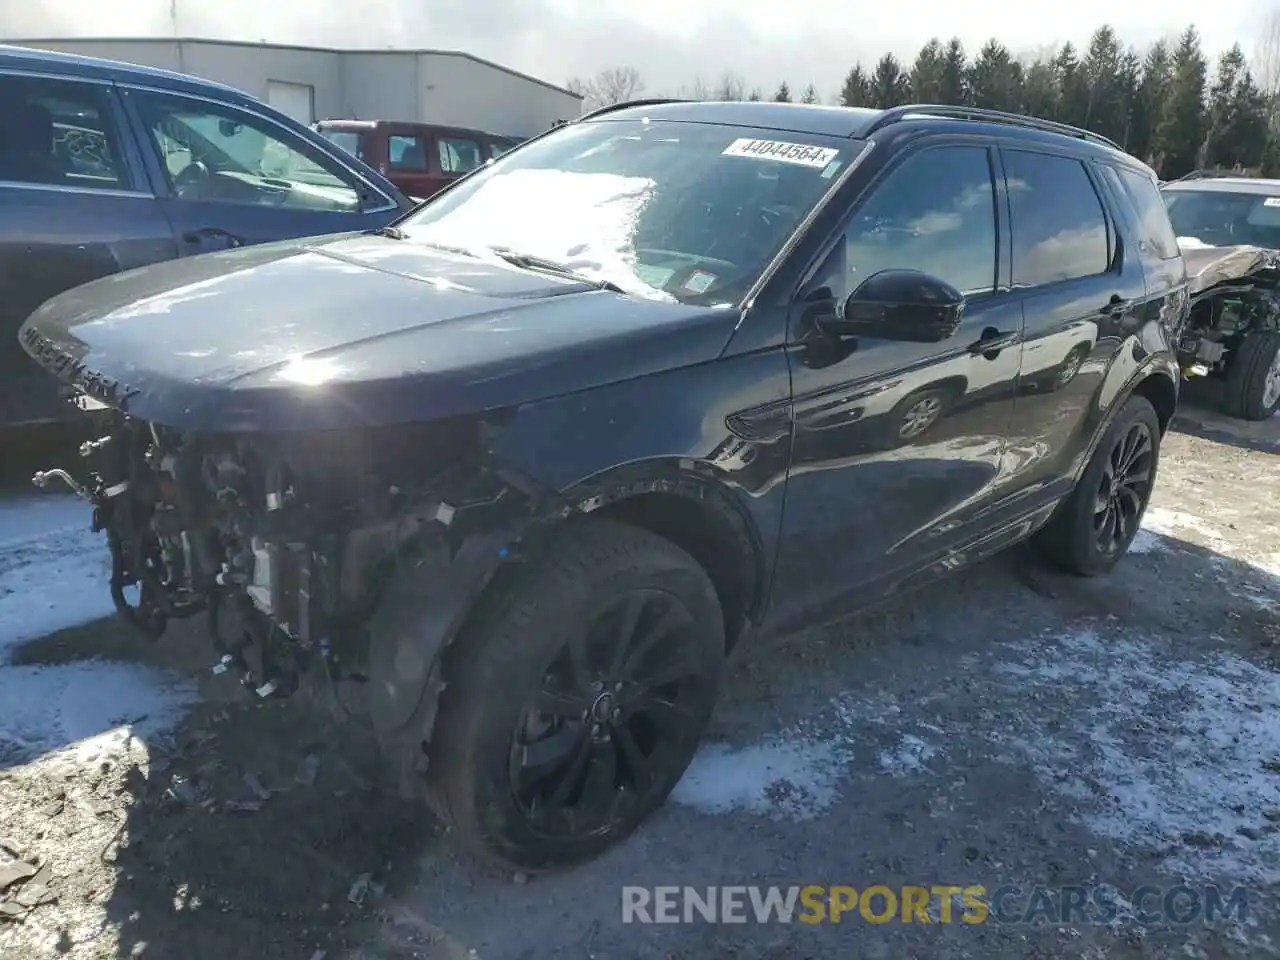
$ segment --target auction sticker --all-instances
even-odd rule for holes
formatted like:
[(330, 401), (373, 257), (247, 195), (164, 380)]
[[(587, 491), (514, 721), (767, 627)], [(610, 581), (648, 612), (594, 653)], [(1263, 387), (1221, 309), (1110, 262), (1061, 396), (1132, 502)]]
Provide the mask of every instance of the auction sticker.
[(826, 167), (839, 153), (839, 149), (779, 141), (743, 138), (739, 138), (725, 148), (721, 155), (771, 160), (796, 164), (820, 169)]
[(1280, 207), (1280, 197), (1269, 197), (1264, 200), (1263, 206), (1267, 207)]

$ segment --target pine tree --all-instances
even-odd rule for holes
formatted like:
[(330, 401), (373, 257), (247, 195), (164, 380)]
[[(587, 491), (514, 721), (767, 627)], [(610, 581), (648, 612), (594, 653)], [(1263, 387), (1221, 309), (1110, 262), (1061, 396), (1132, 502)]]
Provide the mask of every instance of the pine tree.
[(1023, 97), (1023, 81), (1021, 65), (1013, 59), (1008, 49), (996, 40), (991, 38), (983, 47), (969, 70), (969, 82), (972, 104), (976, 107), (1006, 111), (1016, 111), (1021, 109)]
[(1132, 135), (1127, 146), (1130, 151), (1158, 171), (1162, 165), (1162, 158), (1156, 154), (1156, 127), (1163, 113), (1172, 79), (1172, 59), (1165, 41), (1158, 41), (1149, 48), (1141, 67), (1141, 78), (1132, 112)]
[(962, 44), (958, 38), (952, 38), (948, 43), (944, 52), (939, 89), (939, 102), (948, 105), (971, 105), (968, 83), (968, 66), (967, 57)]
[(1028, 115), (1045, 119), (1053, 119), (1059, 113), (1059, 92), (1055, 68), (1052, 59), (1042, 59), (1032, 62), (1024, 71), (1023, 96), (1022, 108)]
[(807, 104), (815, 104), (820, 103), (820, 98), (815, 86), (811, 82), (805, 89), (801, 98), (801, 102)]
[(841, 105), (849, 107), (867, 107), (871, 105), (870, 84), (869, 80), (860, 64), (852, 67), (846, 76), (841, 90), (840, 99)]
[(1068, 42), (1062, 47), (1054, 61), (1059, 93), (1058, 115), (1052, 119), (1077, 126), (1083, 126), (1087, 123), (1088, 103), (1088, 92), (1074, 46)]
[(1087, 52), (1080, 65), (1080, 75), (1085, 98), (1085, 108), (1081, 126), (1118, 141), (1123, 139), (1126, 120), (1120, 86), (1121, 49), (1114, 30), (1108, 26), (1102, 26), (1094, 32)]
[(870, 80), (871, 106), (882, 109), (904, 104), (908, 101), (909, 88), (908, 79), (896, 57), (887, 53), (877, 63)]
[(778, 88), (774, 95), (773, 100), (776, 102), (792, 102), (792, 97), (789, 86), (786, 81), (783, 81)]
[(944, 63), (945, 54), (939, 39), (933, 37), (919, 51), (909, 74), (910, 99), (918, 103), (937, 103), (941, 101)]
[(1206, 131), (1205, 98), (1207, 63), (1202, 52), (1199, 34), (1194, 27), (1189, 27), (1182, 35), (1172, 57), (1172, 68), (1169, 89), (1156, 130), (1155, 149), (1163, 157), (1162, 172), (1167, 179), (1181, 176), (1195, 169)]

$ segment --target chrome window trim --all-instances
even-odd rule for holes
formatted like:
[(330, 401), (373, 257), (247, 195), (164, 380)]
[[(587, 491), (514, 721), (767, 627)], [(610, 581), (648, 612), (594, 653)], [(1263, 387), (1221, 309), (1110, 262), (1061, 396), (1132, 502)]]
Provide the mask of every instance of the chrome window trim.
[[(184, 91), (133, 82), (116, 82), (117, 88), (126, 91), (135, 91), (188, 99), (207, 103), (213, 106), (243, 112), (255, 117), (264, 122), (279, 127), (278, 121), (251, 106)], [(349, 167), (340, 156), (323, 147), (312, 144), (320, 152), (375, 194), (385, 200), (382, 206), (360, 209), (359, 214), (375, 214), (399, 209), (396, 203), (378, 187), (353, 168)], [(319, 139), (325, 140), (318, 132), (314, 131)], [(283, 128), (289, 133), (296, 136), (293, 131)]]
[(155, 200), (154, 194), (148, 192), (115, 188), (99, 188), (84, 186), (48, 184), (20, 181), (0, 180), (0, 189), (14, 189), (41, 192), (66, 193), (77, 195), (106, 196), (125, 198)]
[(46, 72), (42, 70), (30, 70), (22, 68), (0, 66), (0, 76), (17, 76), (60, 81), (91, 84), (102, 86), (111, 87), (115, 85), (112, 80), (98, 77), (88, 77), (71, 74)]
[(755, 300), (801, 241), (813, 223), (825, 210), (848, 180), (874, 148), (876, 141), (868, 138), (861, 150), (854, 156), (844, 171), (833, 181), (832, 185), (797, 226), (739, 303), (739, 309), (745, 313), (750, 310)]

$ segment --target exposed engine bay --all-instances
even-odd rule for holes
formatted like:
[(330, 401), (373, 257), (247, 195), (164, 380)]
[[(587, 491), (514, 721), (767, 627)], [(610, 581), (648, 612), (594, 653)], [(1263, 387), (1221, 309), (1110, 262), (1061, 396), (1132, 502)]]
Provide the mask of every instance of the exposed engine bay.
[(437, 563), (443, 576), (472, 532), (501, 528), (502, 518), (527, 516), (538, 498), (533, 487), (492, 462), (483, 451), (484, 422), (476, 418), (350, 431), (279, 434), (186, 434), (111, 412), (105, 435), (80, 447), (89, 478), (83, 483), (60, 468), (35, 475), (34, 482), (44, 488), (60, 479), (93, 504), (93, 528), (106, 534), (111, 557), (110, 593), (120, 615), (149, 636), (158, 638), (172, 621), (204, 614), (219, 659), (214, 672), (234, 671), (260, 697), (294, 693), (309, 665), (320, 664), (330, 681), (364, 682), (369, 659), (366, 623), (399, 562)]
[(1179, 341), (1179, 358), (1186, 376), (1201, 376), (1225, 373), (1229, 354), (1246, 334), (1280, 329), (1280, 253), (1252, 246), (1212, 247), (1188, 238), (1179, 238), (1187, 268), (1191, 303), (1190, 317)]

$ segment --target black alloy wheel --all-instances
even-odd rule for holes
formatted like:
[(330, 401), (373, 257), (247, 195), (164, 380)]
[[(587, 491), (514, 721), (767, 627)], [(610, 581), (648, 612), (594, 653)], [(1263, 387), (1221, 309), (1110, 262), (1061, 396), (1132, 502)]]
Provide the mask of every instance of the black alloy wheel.
[(1136, 534), (1143, 511), (1152, 490), (1154, 445), (1149, 425), (1139, 421), (1131, 424), (1114, 443), (1106, 459), (1096, 494), (1093, 525), (1099, 551), (1108, 556), (1121, 552)]
[(638, 805), (643, 805), (655, 787), (670, 779), (672, 764), (684, 765), (685, 746), (698, 740), (717, 685), (704, 658), (686, 656), (687, 632), (697, 627), (691, 613), (678, 596), (651, 589), (636, 589), (612, 600), (558, 651), (533, 700), (526, 705), (513, 738), (510, 761), (510, 780), (515, 798), (536, 834), (566, 837), (614, 831)]
[[(627, 835), (664, 801), (692, 760), (715, 703), (725, 656), (724, 614), (714, 584), (699, 562), (669, 539), (615, 520), (591, 518), (571, 521), (529, 561), (479, 599), (472, 619), (447, 650), (438, 710), (420, 710), (427, 800), (464, 841), (506, 864), (530, 871), (567, 866), (592, 858)], [(430, 614), (419, 609), (407, 588), (398, 627), (411, 637), (414, 623)]]

